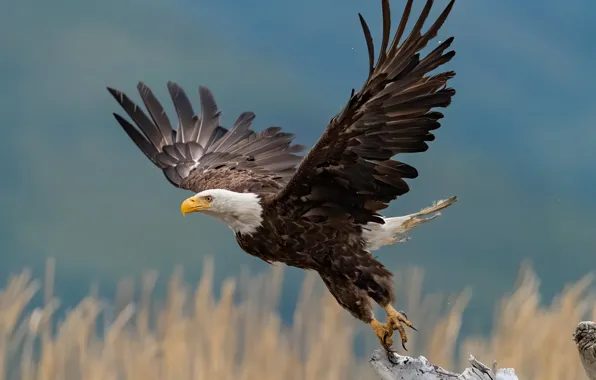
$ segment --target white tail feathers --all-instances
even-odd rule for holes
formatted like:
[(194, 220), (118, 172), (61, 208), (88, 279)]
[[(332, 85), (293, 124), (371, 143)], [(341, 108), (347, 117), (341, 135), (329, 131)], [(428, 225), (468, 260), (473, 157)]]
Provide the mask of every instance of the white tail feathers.
[(455, 196), (444, 200), (440, 200), (435, 202), (430, 206), (423, 209), (416, 213), (398, 217), (384, 218), (385, 224), (369, 223), (363, 228), (362, 236), (366, 243), (366, 249), (370, 252), (380, 248), (383, 246), (406, 241), (408, 238), (406, 232), (414, 227), (432, 220), (441, 215), (440, 211), (448, 207), (456, 202), (457, 198)]

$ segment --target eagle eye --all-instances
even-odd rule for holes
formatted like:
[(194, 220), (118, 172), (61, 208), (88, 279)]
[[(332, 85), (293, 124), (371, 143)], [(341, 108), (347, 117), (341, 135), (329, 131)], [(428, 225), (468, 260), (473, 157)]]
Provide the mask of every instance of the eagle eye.
[(213, 197), (210, 195), (205, 196), (204, 198), (207, 202), (211, 202), (213, 201)]

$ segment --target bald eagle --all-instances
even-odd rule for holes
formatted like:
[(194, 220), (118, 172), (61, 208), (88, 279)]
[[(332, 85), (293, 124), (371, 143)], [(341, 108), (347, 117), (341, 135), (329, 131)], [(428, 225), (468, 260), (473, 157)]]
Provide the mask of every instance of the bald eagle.
[[(147, 113), (122, 92), (112, 88), (107, 88), (136, 126), (118, 114), (114, 115), (119, 124), (148, 159), (161, 170), (172, 185), (196, 193), (181, 203), (181, 214), (200, 212), (224, 221), (233, 231), (238, 244), (244, 251), (269, 263), (280, 262), (294, 267), (316, 271), (338, 303), (355, 317), (370, 325), (384, 348), (390, 349), (392, 332), (398, 330), (403, 346), (408, 339), (403, 325), (414, 328), (406, 315), (393, 307), (392, 273), (371, 255), (371, 251), (403, 239), (405, 231), (438, 215), (439, 211), (455, 202), (455, 196), (414, 214), (395, 218), (385, 218), (379, 212), (393, 200), (409, 191), (405, 180), (417, 177), (417, 170), (409, 165), (392, 159), (396, 154), (424, 152), (435, 136), (430, 132), (439, 128), (443, 114), (433, 108), (448, 106), (455, 91), (446, 84), (455, 74), (452, 70), (430, 75), (432, 71), (451, 60), (455, 52), (449, 49), (454, 37), (441, 41), (430, 53), (421, 56), (421, 52), (436, 35), (453, 7), (452, 0), (425, 33), (422, 29), (434, 1), (428, 0), (407, 38), (401, 41), (414, 0), (407, 0), (404, 12), (391, 44), (389, 40), (391, 27), (389, 0), (382, 0), (383, 29), (380, 52), (375, 65), (374, 48), (369, 28), (363, 17), (359, 15), (368, 50), (369, 64), (368, 78), (358, 92), (353, 91), (346, 105), (331, 121), (312, 149), (306, 155), (300, 155), (305, 147), (292, 143), (293, 135), (273, 126), (258, 133), (250, 129), (255, 115), (251, 112), (242, 113), (229, 130), (219, 124), (220, 113), (210, 89), (199, 87), (201, 111), (197, 116), (183, 89), (170, 81), (167, 86), (178, 117), (178, 126), (174, 129), (160, 102), (142, 81), (137, 87)], [(372, 311), (373, 300), (386, 311), (387, 323), (378, 322)]]

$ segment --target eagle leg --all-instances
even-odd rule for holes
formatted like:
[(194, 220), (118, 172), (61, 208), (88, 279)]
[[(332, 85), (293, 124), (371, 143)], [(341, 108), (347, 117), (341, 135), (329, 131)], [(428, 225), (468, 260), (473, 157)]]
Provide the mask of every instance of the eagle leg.
[(403, 348), (407, 351), (405, 344), (407, 341), (407, 335), (404, 327), (403, 326), (404, 324), (409, 327), (416, 331), (418, 331), (409, 320), (405, 314), (405, 313), (395, 310), (391, 304), (384, 307), (387, 315), (388, 320), (387, 325), (391, 326), (392, 330), (397, 330), (400, 336)]

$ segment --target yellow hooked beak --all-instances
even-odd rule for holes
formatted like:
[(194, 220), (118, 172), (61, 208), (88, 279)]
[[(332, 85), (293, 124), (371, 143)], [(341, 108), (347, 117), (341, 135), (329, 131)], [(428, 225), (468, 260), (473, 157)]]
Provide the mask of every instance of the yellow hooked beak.
[(202, 198), (190, 197), (183, 201), (180, 208), (183, 216), (189, 213), (199, 212), (210, 208), (210, 204)]

